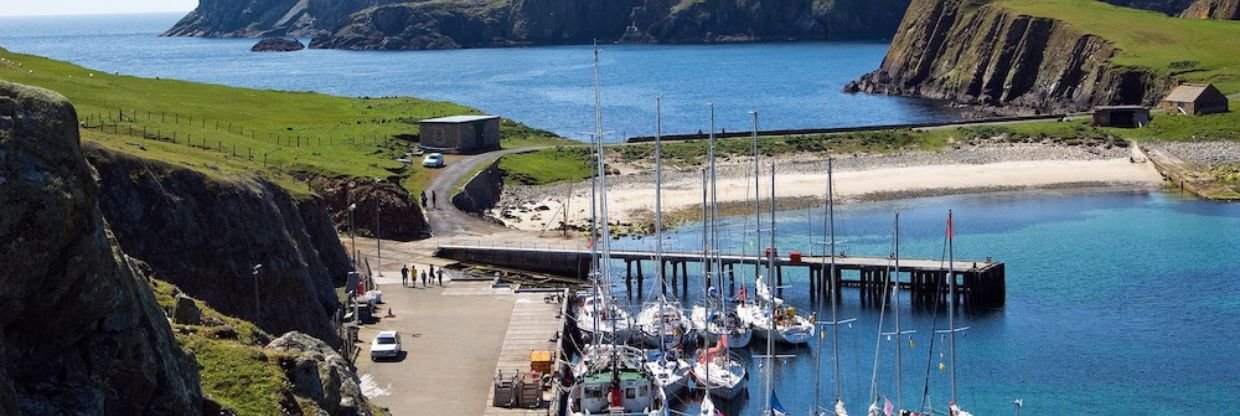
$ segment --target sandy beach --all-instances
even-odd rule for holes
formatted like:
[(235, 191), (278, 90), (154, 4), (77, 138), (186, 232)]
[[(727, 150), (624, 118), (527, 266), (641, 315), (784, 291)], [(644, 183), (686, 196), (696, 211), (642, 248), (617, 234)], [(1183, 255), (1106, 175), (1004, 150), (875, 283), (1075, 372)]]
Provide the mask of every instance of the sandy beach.
[[(937, 195), (1067, 187), (1157, 187), (1162, 181), (1161, 175), (1136, 149), (1027, 144), (973, 146), (945, 151), (874, 155), (849, 155), (835, 160), (835, 197), (841, 202), (911, 198)], [(488, 214), (510, 227), (526, 230), (558, 229), (565, 216), (564, 204), (567, 200), (567, 217), (570, 225), (581, 226), (589, 219), (590, 186), (587, 182), (537, 187), (514, 187), (506, 189), (502, 201)], [(639, 225), (649, 221), (655, 198), (655, 177), (649, 165), (616, 166), (625, 174), (609, 177), (608, 198), (610, 222), (623, 226)], [(783, 208), (785, 199), (799, 200), (801, 205), (823, 203), (826, 191), (826, 160), (820, 156), (800, 154), (776, 157), (776, 195)], [(665, 167), (663, 182), (664, 213), (700, 209), (702, 202), (702, 177), (700, 167), (678, 169)], [(717, 164), (717, 187), (720, 206), (752, 201), (754, 193), (753, 160), (735, 158)], [(770, 157), (762, 161), (760, 187), (765, 199), (770, 191)]]

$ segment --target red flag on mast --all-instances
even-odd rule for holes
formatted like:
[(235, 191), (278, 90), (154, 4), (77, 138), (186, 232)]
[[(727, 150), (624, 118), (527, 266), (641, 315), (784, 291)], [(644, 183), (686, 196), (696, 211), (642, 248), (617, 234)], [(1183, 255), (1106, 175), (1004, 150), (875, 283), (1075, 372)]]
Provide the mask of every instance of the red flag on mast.
[(950, 211), (949, 210), (949, 215), (947, 221), (947, 236), (950, 240), (953, 236), (953, 232), (952, 215)]

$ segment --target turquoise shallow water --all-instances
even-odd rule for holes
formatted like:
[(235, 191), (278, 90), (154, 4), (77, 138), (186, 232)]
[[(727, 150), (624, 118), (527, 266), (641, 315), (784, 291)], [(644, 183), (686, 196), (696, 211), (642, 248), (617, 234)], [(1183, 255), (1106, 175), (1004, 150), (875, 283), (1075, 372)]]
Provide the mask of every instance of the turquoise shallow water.
[[(586, 138), (585, 132), (593, 131), (592, 53), (589, 46), (581, 46), (405, 52), (357, 52), (326, 50), (257, 54), (248, 51), (254, 40), (238, 39), (161, 38), (154, 36), (174, 24), (178, 15), (0, 18), (0, 47), (65, 60), (104, 71), (284, 90), (308, 90), (351, 96), (407, 95), (458, 102), (572, 138)], [(833, 42), (748, 45), (604, 45), (601, 61), (603, 93), (607, 110), (605, 124), (609, 140), (654, 133), (654, 95), (663, 94), (665, 133), (688, 133), (708, 129), (707, 101), (717, 103), (717, 127), (733, 131), (750, 129), (749, 110), (761, 110), (763, 129), (827, 127), (937, 121), (955, 118), (955, 111), (933, 100), (842, 94), (843, 85), (878, 66), (887, 49), (887, 44)]]
[[(889, 249), (892, 212), (902, 212), (905, 256), (935, 258), (941, 255), (945, 212), (955, 208), (958, 258), (993, 257), (1007, 263), (1008, 302), (1003, 309), (964, 316), (961, 324), (972, 328), (959, 339), (960, 401), (977, 415), (1013, 414), (1012, 399), (1024, 398), (1026, 414), (1114, 414), (1233, 413), (1240, 405), (1240, 285), (1240, 205), (1187, 200), (1161, 193), (1079, 193), (1050, 191), (933, 198), (851, 205), (838, 210), (841, 249), (856, 254), (884, 255)], [(404, 53), (365, 53), (330, 51), (251, 55), (249, 40), (162, 39), (152, 36), (172, 24), (178, 15), (0, 19), (0, 46), (121, 73), (178, 78), (253, 87), (320, 91), (351, 95), (413, 95), (457, 101), (574, 137), (590, 128), (589, 48), (563, 47)], [(747, 129), (745, 111), (758, 107), (768, 128), (814, 127), (940, 120), (954, 116), (935, 102), (839, 94), (843, 83), (877, 66), (887, 46), (862, 43), (809, 43), (805, 44), (701, 46), (607, 46), (603, 60), (608, 128), (633, 135), (650, 133), (653, 93), (664, 93), (668, 131), (695, 131), (705, 127), (705, 101), (716, 101), (722, 128)], [(860, 320), (841, 335), (844, 389), (852, 414), (861, 414), (867, 402), (878, 312), (860, 306), (855, 293), (846, 293), (841, 311)], [(806, 414), (814, 397), (814, 349), (798, 349), (775, 367), (782, 402), (796, 414)], [(907, 326), (920, 330), (905, 358), (905, 405), (920, 402), (927, 361), (937, 367), (938, 351), (929, 351), (933, 315), (904, 308)], [(822, 211), (781, 212), (778, 225), (780, 251), (810, 251), (811, 242), (822, 240)], [(786, 298), (795, 305), (809, 307), (806, 275), (787, 274)], [(730, 405), (728, 415), (757, 415), (761, 402), (759, 377), (749, 384), (755, 395)], [(669, 248), (697, 248), (699, 225), (689, 224), (671, 234)], [(931, 403), (941, 406), (946, 400), (946, 375), (933, 368), (929, 380)], [(744, 244), (745, 218), (725, 220), (727, 244), (739, 250)], [(893, 399), (890, 342), (883, 342), (887, 364), (880, 368), (880, 393)], [(825, 398), (834, 389), (827, 372), (821, 385)], [(648, 246), (648, 240), (622, 240), (618, 246)], [(751, 373), (757, 377), (761, 370), (751, 362)]]
[[(932, 198), (841, 206), (837, 213), (841, 249), (853, 254), (882, 255), (890, 252), (892, 213), (901, 212), (903, 256), (941, 259), (946, 211), (956, 211), (956, 258), (979, 259), (991, 256), (1006, 263), (1008, 291), (1005, 308), (961, 317), (960, 325), (972, 328), (958, 338), (959, 400), (976, 415), (1013, 414), (1012, 400), (1023, 397), (1025, 414), (1167, 414), (1188, 412), (1226, 413), (1240, 405), (1240, 362), (1236, 358), (1240, 319), (1240, 205), (1181, 199), (1164, 193), (1083, 193), (1046, 191)], [(854, 290), (844, 295), (843, 315), (859, 318), (851, 329), (840, 329), (844, 390), (853, 413), (861, 413), (868, 401), (878, 315), (875, 309), (861, 306)], [(902, 325), (920, 331), (913, 336), (915, 348), (905, 350), (905, 404), (910, 407), (921, 401), (927, 361), (937, 368), (941, 344), (930, 353), (933, 313), (909, 309), (905, 298)], [(776, 388), (785, 406), (799, 414), (808, 411), (813, 401), (814, 349), (780, 350), (797, 356), (776, 366)], [(810, 250), (811, 241), (823, 241), (821, 209), (780, 213), (777, 226), (780, 252)], [(894, 400), (894, 341), (883, 341), (884, 365), (879, 368), (879, 393)], [(786, 298), (797, 306), (810, 307), (807, 275), (786, 273)], [(700, 224), (688, 224), (667, 237), (670, 247), (688, 249), (700, 246)], [(942, 406), (947, 400), (947, 373), (932, 368), (929, 379), (930, 402)], [(723, 223), (725, 246), (738, 250), (744, 243), (741, 231), (751, 226), (741, 217)], [(733, 404), (733, 414), (758, 415), (762, 397), (751, 393), (751, 400)], [(823, 398), (832, 396), (830, 344), (827, 340), (823, 365)], [(619, 247), (649, 247), (652, 240), (620, 240)], [(761, 389), (761, 378), (751, 379), (750, 389)], [(750, 373), (760, 376), (761, 368), (751, 362)], [(946, 327), (945, 315), (938, 315), (938, 328)]]

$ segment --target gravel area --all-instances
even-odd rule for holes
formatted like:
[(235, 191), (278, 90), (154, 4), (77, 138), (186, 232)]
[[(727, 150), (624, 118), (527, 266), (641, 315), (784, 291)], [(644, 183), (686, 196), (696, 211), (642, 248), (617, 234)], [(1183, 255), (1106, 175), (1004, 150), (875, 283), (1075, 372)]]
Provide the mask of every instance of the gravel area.
[(1228, 141), (1202, 141), (1200, 142), (1160, 142), (1152, 144), (1186, 161), (1206, 165), (1235, 164), (1240, 162), (1240, 143)]

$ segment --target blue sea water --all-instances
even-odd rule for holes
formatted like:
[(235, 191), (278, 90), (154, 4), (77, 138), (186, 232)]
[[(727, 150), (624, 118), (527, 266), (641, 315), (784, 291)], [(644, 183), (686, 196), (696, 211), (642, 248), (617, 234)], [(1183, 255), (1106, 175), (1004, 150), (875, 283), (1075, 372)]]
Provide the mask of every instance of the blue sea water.
[[(902, 253), (909, 257), (941, 257), (946, 210), (956, 210), (956, 257), (976, 260), (990, 255), (1007, 264), (1007, 304), (1000, 310), (962, 316), (960, 325), (971, 327), (959, 339), (959, 401), (977, 415), (1014, 414), (1013, 399), (1024, 399), (1024, 414), (1145, 415), (1194, 413), (1231, 414), (1240, 406), (1240, 205), (1186, 199), (1160, 192), (1089, 193), (1043, 191), (915, 199), (841, 206), (837, 217), (842, 251), (881, 256), (889, 252), (892, 212), (902, 213)], [(573, 137), (592, 129), (591, 52), (580, 46), (395, 53), (308, 51), (286, 54), (250, 54), (251, 40), (157, 38), (179, 15), (0, 18), (0, 47), (70, 61), (100, 70), (262, 88), (317, 91), (356, 96), (410, 95), (455, 101)], [(762, 110), (764, 128), (816, 127), (942, 120), (954, 117), (952, 111), (930, 101), (838, 93), (844, 83), (877, 66), (887, 46), (876, 43), (798, 43), (757, 45), (605, 46), (602, 60), (607, 129), (633, 136), (652, 132), (653, 95), (663, 93), (666, 132), (688, 132), (706, 128), (705, 102), (717, 103), (720, 126), (730, 130), (748, 129), (746, 110)], [(847, 292), (841, 311), (859, 320), (840, 334), (845, 399), (854, 415), (868, 406), (878, 312), (860, 305), (855, 292)], [(930, 403), (941, 408), (947, 400), (946, 373), (937, 370), (942, 345), (929, 336), (946, 317), (910, 309), (904, 302), (905, 326), (918, 330), (904, 361), (905, 406), (917, 406), (928, 383)], [(816, 350), (803, 348), (779, 351), (797, 356), (776, 362), (776, 388), (784, 405), (796, 414), (807, 414), (814, 397)], [(779, 249), (822, 252), (811, 243), (823, 240), (821, 210), (781, 212), (778, 221)], [(728, 415), (757, 415), (762, 402), (761, 368), (751, 359), (750, 398), (725, 406)], [(892, 341), (883, 341), (878, 393), (894, 400)], [(795, 306), (811, 307), (805, 274), (787, 273), (785, 298)], [(726, 246), (746, 250), (747, 218), (730, 218), (723, 223)], [(688, 224), (670, 234), (669, 249), (697, 248), (700, 224)], [(823, 355), (822, 399), (832, 396), (831, 356)], [(620, 240), (620, 247), (648, 247), (651, 240)]]
[[(593, 129), (592, 47), (574, 46), (403, 52), (359, 52), (327, 50), (256, 54), (249, 51), (254, 39), (162, 38), (155, 36), (175, 23), (180, 15), (161, 15), (0, 18), (0, 48), (64, 60), (102, 71), (282, 90), (308, 90), (348, 96), (412, 96), (457, 102), (583, 141)], [(718, 128), (734, 131), (751, 129), (749, 110), (759, 110), (763, 129), (809, 128), (939, 121), (956, 118), (958, 112), (934, 100), (844, 94), (844, 84), (877, 67), (886, 51), (887, 44), (834, 42), (745, 45), (604, 45), (601, 55), (602, 92), (607, 108), (604, 122), (608, 140), (654, 134), (655, 94), (663, 95), (664, 133), (686, 133), (709, 130), (706, 102), (715, 102)]]
[[(1237, 359), (1240, 323), (1240, 205), (1187, 199), (1159, 192), (1101, 192), (1041, 191), (929, 198), (839, 206), (837, 213), (838, 248), (852, 255), (884, 256), (891, 253), (893, 213), (901, 213), (901, 255), (907, 258), (943, 259), (946, 213), (955, 210), (955, 258), (980, 260), (990, 256), (1006, 263), (1007, 299), (1003, 309), (961, 315), (957, 325), (970, 327), (958, 337), (958, 401), (976, 415), (1014, 414), (1013, 400), (1024, 399), (1023, 414), (1150, 415), (1195, 413), (1230, 414), (1240, 405), (1240, 363)], [(929, 403), (942, 410), (949, 398), (948, 373), (938, 369), (939, 362), (949, 366), (941, 336), (932, 336), (934, 329), (946, 329), (946, 314), (912, 309), (906, 297), (902, 303), (902, 327), (914, 329), (913, 348), (904, 349), (904, 406), (913, 408), (922, 403), (922, 390), (929, 385)], [(859, 318), (850, 328), (840, 328), (843, 392), (853, 414), (862, 414), (869, 402), (879, 312), (873, 306), (862, 306), (855, 290), (844, 291), (841, 316)], [(797, 356), (777, 363), (775, 388), (785, 406), (800, 415), (812, 408), (816, 351), (812, 348), (780, 348), (777, 353)], [(777, 240), (780, 251), (823, 252), (824, 212), (819, 209), (778, 213)], [(753, 251), (750, 218), (729, 218), (721, 224), (724, 252)], [(762, 407), (762, 367), (750, 360), (750, 399), (729, 405), (727, 414), (759, 415)], [(877, 393), (894, 401), (894, 340), (883, 339)], [(808, 275), (785, 270), (785, 300), (804, 309), (815, 307), (808, 294)], [(687, 224), (665, 237), (665, 248), (676, 250), (700, 250), (700, 224)], [(829, 338), (823, 341), (821, 393), (825, 404), (834, 396)], [(616, 247), (652, 248), (652, 238), (620, 240)], [(752, 268), (738, 268), (736, 273), (752, 283)], [(701, 277), (691, 277), (690, 284), (700, 297)], [(750, 346), (751, 354), (764, 354), (765, 343)], [(826, 303), (817, 316), (830, 318)], [(690, 266), (690, 276), (701, 276), (695, 266)], [(885, 332), (893, 325), (888, 311)], [(648, 297), (655, 285), (646, 280)]]

